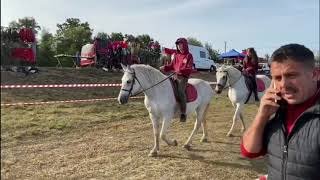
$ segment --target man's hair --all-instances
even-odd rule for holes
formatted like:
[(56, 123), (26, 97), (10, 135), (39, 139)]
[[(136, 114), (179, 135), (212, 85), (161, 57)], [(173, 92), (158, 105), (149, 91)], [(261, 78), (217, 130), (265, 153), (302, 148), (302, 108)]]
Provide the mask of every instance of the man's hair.
[(315, 58), (313, 52), (309, 49), (302, 45), (298, 44), (288, 44), (283, 46), (282, 46), (278, 49), (274, 51), (271, 57), (271, 62), (280, 62), (280, 63), (290, 59), (290, 60), (301, 63), (306, 67), (314, 68), (315, 66)]

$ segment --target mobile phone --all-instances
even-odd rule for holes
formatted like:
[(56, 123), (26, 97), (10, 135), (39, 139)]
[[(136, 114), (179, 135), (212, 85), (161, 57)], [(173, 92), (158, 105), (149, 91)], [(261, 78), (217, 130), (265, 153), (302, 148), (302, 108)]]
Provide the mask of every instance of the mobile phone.
[[(280, 100), (276, 100), (275, 98), (275, 102), (280, 105), (280, 108), (285, 108), (287, 105), (288, 104), (286, 100), (281, 97), (281, 92), (276, 93), (276, 95), (282, 98)], [(276, 86), (274, 82), (273, 86), (275, 90), (276, 88)]]

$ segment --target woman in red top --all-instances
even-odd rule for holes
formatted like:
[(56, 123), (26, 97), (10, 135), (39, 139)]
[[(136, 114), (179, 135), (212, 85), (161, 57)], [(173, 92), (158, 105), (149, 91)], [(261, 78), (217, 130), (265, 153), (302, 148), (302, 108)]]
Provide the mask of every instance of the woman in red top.
[(243, 69), (243, 73), (249, 77), (252, 83), (253, 87), (252, 86), (255, 97), (255, 100), (258, 101), (259, 101), (258, 95), (257, 92), (256, 76), (258, 68), (258, 57), (256, 51), (255, 52), (254, 48), (248, 48), (247, 51), (247, 55), (244, 60)]
[(177, 85), (178, 94), (178, 98), (180, 105), (181, 114), (180, 119), (181, 122), (185, 122), (187, 117), (186, 116), (186, 106), (187, 100), (185, 92), (188, 80), (189, 77), (192, 71), (193, 62), (193, 58), (191, 53), (189, 53), (188, 44), (186, 39), (184, 38), (179, 38), (175, 43), (177, 48), (177, 52), (174, 54), (174, 58), (171, 62), (170, 64), (160, 67), (160, 70), (166, 72), (170, 71), (174, 71), (176, 73), (174, 77), (175, 81)]

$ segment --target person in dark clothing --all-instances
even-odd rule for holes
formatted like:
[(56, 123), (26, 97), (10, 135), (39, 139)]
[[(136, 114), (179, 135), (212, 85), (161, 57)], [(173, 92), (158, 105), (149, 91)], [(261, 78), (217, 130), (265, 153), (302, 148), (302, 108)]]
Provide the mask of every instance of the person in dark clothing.
[(302, 45), (296, 44), (289, 44), (281, 47), (274, 52), (271, 58), (271, 73), (272, 81), (270, 86), (261, 100), (260, 106), (254, 120), (248, 129), (244, 134), (241, 143), (241, 151), (243, 156), (250, 158), (258, 157), (267, 154), (268, 166), (268, 180), (278, 179), (299, 180), (305, 179), (312, 180), (320, 179), (320, 84), (319, 82), (320, 76), (315, 65), (315, 58), (313, 53), (309, 49)]
[(76, 66), (76, 68), (80, 67), (81, 55), (79, 51), (77, 51), (75, 57), (74, 58), (76, 59), (74, 59)]
[(160, 67), (160, 70), (165, 72), (172, 71), (172, 70), (176, 73), (174, 77), (177, 85), (178, 93), (178, 98), (180, 105), (181, 114), (180, 118), (180, 122), (185, 122), (187, 118), (186, 115), (186, 107), (187, 99), (185, 91), (187, 85), (188, 79), (192, 71), (193, 62), (193, 58), (191, 53), (189, 53), (189, 50), (187, 40), (184, 38), (179, 38), (175, 43), (177, 48), (177, 52), (174, 54), (174, 58), (171, 62), (170, 64)]
[(259, 101), (257, 90), (256, 77), (256, 76), (258, 69), (258, 57), (256, 51), (253, 49), (255, 48), (248, 48), (247, 50), (247, 54), (243, 62), (243, 68), (242, 72), (250, 79), (252, 85), (252, 89), (254, 93), (255, 99), (257, 101)]

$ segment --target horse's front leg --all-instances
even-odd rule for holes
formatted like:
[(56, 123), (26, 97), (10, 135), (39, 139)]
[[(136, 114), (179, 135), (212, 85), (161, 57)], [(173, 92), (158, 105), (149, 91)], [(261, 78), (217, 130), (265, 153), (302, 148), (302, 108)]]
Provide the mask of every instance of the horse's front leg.
[(153, 149), (150, 151), (149, 156), (152, 157), (157, 156), (159, 152), (159, 118), (154, 115), (151, 112), (149, 115), (152, 122), (154, 135), (154, 144), (155, 142)]
[(236, 109), (234, 114), (233, 119), (232, 125), (228, 133), (227, 134), (228, 137), (232, 136), (232, 132), (235, 125), (236, 121), (239, 117), (241, 112), (242, 107), (243, 106), (239, 103), (236, 104)]
[(160, 135), (161, 139), (165, 141), (169, 146), (177, 146), (178, 144), (176, 140), (174, 139), (171, 140), (167, 138), (167, 134), (169, 127), (171, 123), (172, 118), (166, 117), (165, 118), (164, 116), (163, 121), (162, 127)]

